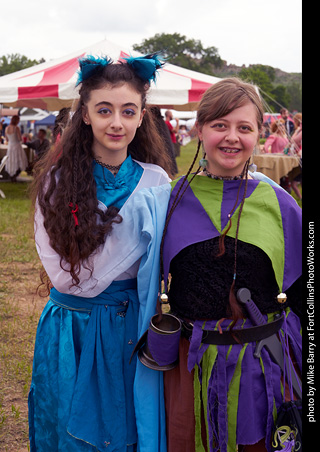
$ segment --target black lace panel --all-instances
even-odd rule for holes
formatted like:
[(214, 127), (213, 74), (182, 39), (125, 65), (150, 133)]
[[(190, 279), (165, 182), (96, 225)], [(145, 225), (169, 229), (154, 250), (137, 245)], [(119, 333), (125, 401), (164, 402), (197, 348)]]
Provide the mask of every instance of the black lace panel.
[[(216, 258), (218, 251), (218, 238), (208, 240), (188, 246), (184, 249), (171, 261), (170, 271), (172, 278), (169, 294), (169, 299), (172, 311), (184, 318), (192, 320), (199, 319), (219, 319), (227, 316), (227, 310), (230, 287), (233, 281), (234, 259), (234, 238), (225, 237), (225, 255)], [(245, 287), (251, 291), (252, 299), (263, 313), (269, 313), (280, 309), (276, 298), (279, 292), (272, 266), (270, 259), (260, 248), (238, 240), (237, 251), (237, 275), (235, 287), (235, 294), (239, 288)], [(291, 292), (284, 307), (301, 301), (300, 294), (290, 290), (285, 293)], [(290, 299), (293, 295), (297, 300)]]

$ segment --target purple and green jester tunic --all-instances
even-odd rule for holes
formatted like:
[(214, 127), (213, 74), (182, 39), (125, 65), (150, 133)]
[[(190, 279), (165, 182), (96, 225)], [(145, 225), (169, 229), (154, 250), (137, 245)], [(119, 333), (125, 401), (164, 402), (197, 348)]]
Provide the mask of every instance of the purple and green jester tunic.
[[(181, 318), (189, 320), (194, 324), (188, 355), (188, 371), (194, 370), (195, 444), (195, 451), (205, 451), (201, 435), (201, 404), (204, 410), (208, 451), (234, 452), (238, 444), (254, 444), (266, 437), (266, 447), (270, 451), (272, 429), (276, 411), (283, 401), (283, 387), (280, 368), (271, 358), (267, 349), (263, 348), (259, 359), (254, 356), (256, 342), (231, 345), (210, 345), (201, 343), (203, 329), (216, 330), (219, 319), (224, 319), (221, 325), (222, 330), (227, 330), (231, 322), (227, 314), (228, 294), (233, 279), (236, 231), (239, 208), (244, 191), (244, 182), (241, 187), (237, 206), (232, 215), (232, 225), (225, 238), (226, 251), (224, 256), (217, 258), (219, 236), (225, 229), (236, 200), (240, 181), (223, 181), (197, 175), (186, 190), (171, 217), (165, 237), (163, 254), (165, 279), (171, 274), (169, 300), (172, 311)], [(281, 188), (262, 181), (249, 179), (238, 233), (236, 291), (243, 286), (251, 291), (252, 297), (267, 322), (274, 320), (274, 315), (281, 310), (285, 311), (286, 320), (279, 334), (286, 332), (297, 366), (301, 368), (302, 346), (299, 315), (301, 303), (299, 284), (302, 271), (301, 220), (301, 210), (293, 198)], [(183, 179), (171, 183), (173, 187), (168, 208), (169, 212)], [(277, 294), (287, 292), (288, 300), (283, 306), (277, 302)], [(246, 315), (236, 329), (254, 326)]]

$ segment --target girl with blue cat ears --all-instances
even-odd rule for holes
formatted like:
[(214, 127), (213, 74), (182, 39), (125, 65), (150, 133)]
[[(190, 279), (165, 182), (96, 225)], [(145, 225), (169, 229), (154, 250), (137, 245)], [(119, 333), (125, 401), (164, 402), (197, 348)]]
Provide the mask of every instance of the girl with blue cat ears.
[[(135, 71), (137, 76), (138, 76), (147, 83), (151, 84), (151, 81), (156, 81), (157, 71), (165, 64), (161, 60), (159, 54), (155, 53), (139, 57), (130, 57), (122, 59)], [(112, 59), (107, 57), (96, 57), (88, 55), (88, 56), (79, 60), (80, 68), (78, 72), (78, 79), (76, 85), (77, 87), (82, 82), (92, 76), (97, 70), (101, 70), (108, 65), (113, 63)]]
[(135, 452), (137, 447), (136, 412), (133, 399), (133, 385), (136, 369), (136, 358), (129, 363), (133, 347), (137, 340), (139, 305), (136, 279), (138, 266), (115, 268), (113, 256), (109, 255), (108, 264), (112, 266), (110, 285), (96, 297), (82, 297), (76, 289), (89, 280), (93, 270), (92, 259), (113, 229), (114, 223), (122, 222), (121, 209), (134, 192), (143, 188), (169, 183), (170, 160), (166, 153), (166, 146), (158, 131), (154, 118), (146, 103), (149, 88), (163, 64), (157, 54), (136, 58), (130, 57), (114, 64), (110, 58), (96, 58), (91, 56), (81, 59), (77, 84), (80, 96), (60, 139), (35, 168), (32, 194), (35, 207), (35, 240), (39, 256), (44, 268), (41, 278), (49, 299), (39, 321), (34, 354), (33, 373), (29, 399), (29, 432), (31, 452), (45, 452), (52, 450), (59, 452), (89, 452), (108, 448), (122, 452)]

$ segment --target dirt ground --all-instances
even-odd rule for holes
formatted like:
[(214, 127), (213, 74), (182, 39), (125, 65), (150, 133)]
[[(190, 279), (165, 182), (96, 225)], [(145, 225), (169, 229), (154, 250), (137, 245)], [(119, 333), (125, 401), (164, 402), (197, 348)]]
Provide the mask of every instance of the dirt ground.
[(33, 352), (34, 343), (37, 325), (40, 315), (47, 299), (41, 297), (35, 293), (39, 282), (40, 265), (19, 262), (12, 264), (0, 264), (0, 379), (0, 452), (29, 452), (28, 427), (28, 393), (31, 380)]

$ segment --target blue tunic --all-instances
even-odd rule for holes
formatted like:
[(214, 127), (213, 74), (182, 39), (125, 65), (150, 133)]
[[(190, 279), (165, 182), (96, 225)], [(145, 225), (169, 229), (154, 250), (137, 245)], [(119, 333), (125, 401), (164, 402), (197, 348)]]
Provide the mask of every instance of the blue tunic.
[[(57, 451), (62, 452), (112, 451), (126, 452), (135, 450), (137, 437), (133, 398), (133, 383), (136, 366), (136, 357), (129, 363), (132, 351), (137, 339), (137, 332), (139, 307), (137, 295), (136, 279), (115, 281), (105, 291), (93, 298), (84, 298), (60, 293), (55, 289), (51, 290), (50, 298), (41, 316), (37, 331), (34, 357), (32, 381), (29, 396), (29, 432), (31, 452)], [(143, 168), (129, 156), (115, 177), (108, 170), (97, 164), (92, 164), (97, 187), (98, 200), (107, 206), (114, 205), (120, 209), (136, 187), (143, 172)]]
[(143, 173), (143, 168), (136, 162), (132, 160), (131, 156), (128, 156), (121, 166), (119, 172), (114, 176), (111, 172), (100, 165), (94, 162), (93, 174), (97, 185), (97, 199), (107, 206), (114, 206), (120, 209), (136, 187)]

